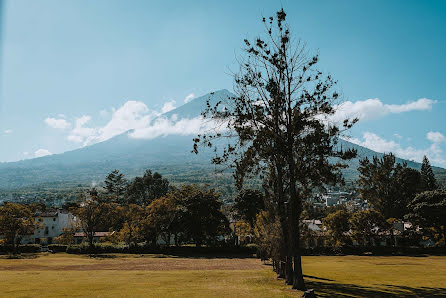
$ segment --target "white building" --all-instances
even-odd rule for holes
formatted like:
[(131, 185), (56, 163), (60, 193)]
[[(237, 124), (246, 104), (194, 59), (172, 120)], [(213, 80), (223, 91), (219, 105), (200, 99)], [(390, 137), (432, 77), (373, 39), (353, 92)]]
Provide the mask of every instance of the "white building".
[(34, 234), (24, 236), (22, 240), (22, 244), (52, 244), (55, 238), (61, 235), (64, 229), (70, 228), (74, 226), (76, 220), (75, 216), (67, 211), (56, 209), (43, 212), (36, 212), (35, 217), (36, 223), (34, 231)]

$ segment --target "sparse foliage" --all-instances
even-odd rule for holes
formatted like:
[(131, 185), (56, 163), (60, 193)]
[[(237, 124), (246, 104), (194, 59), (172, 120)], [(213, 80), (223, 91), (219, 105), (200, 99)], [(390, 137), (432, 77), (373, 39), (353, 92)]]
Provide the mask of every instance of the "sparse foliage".
[(330, 75), (326, 76), (315, 68), (319, 57), (308, 55), (303, 42), (294, 42), (286, 21), (286, 15), (283, 9), (277, 12), (276, 17), (262, 18), (266, 30), (264, 38), (260, 37), (252, 41), (245, 40), (244, 57), (240, 59), (240, 72), (235, 75), (235, 88), (236, 96), (212, 106), (208, 103), (208, 108), (202, 115), (216, 122), (216, 128), (222, 128), (216, 133), (200, 135), (195, 139), (194, 151), (198, 153), (198, 143), (213, 148), (214, 140), (223, 137), (230, 137), (233, 141), (219, 154), (213, 160), (214, 164), (228, 163), (234, 167), (237, 187), (241, 189), (246, 178), (259, 175), (264, 178), (265, 190), (270, 192), (281, 227), (283, 239), (281, 243), (286, 246), (287, 282), (297, 289), (305, 289), (301, 265), (299, 237), (299, 224), (303, 201), (313, 188), (342, 181), (340, 169), (344, 167), (343, 161), (354, 157), (356, 153), (352, 150), (344, 151), (337, 144), (338, 138), (344, 130), (349, 129), (358, 119), (345, 119), (341, 124), (332, 120), (336, 105), (339, 101), (339, 94), (335, 89), (336, 82)]

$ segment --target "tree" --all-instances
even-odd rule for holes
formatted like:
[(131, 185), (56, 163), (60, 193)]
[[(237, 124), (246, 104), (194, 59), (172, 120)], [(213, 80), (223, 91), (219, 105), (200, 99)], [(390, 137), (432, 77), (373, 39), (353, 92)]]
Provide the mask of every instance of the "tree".
[(205, 187), (201, 188), (195, 185), (185, 185), (173, 193), (180, 205), (178, 216), (185, 238), (192, 241), (199, 247), (204, 244), (213, 245), (217, 242), (219, 237), (229, 233), (229, 223), (225, 215), (221, 212), (222, 204), (220, 200), (220, 194), (216, 193), (212, 188), (209, 189)]
[(332, 243), (336, 246), (342, 246), (348, 241), (348, 237), (344, 234), (350, 230), (350, 222), (349, 222), (351, 214), (346, 210), (339, 210), (329, 214), (323, 219), (323, 223), (325, 227), (327, 227), (328, 231), (330, 234), (332, 239)]
[(124, 196), (126, 189), (127, 185), (127, 181), (122, 173), (115, 169), (107, 176), (104, 182), (105, 184), (105, 190), (107, 195), (112, 198), (112, 200), (116, 202), (123, 203)]
[(136, 244), (138, 239), (140, 238), (141, 228), (142, 223), (146, 214), (145, 209), (139, 205), (133, 204), (129, 204), (124, 212), (125, 216), (125, 220), (122, 228), (119, 233), (123, 241), (128, 245)]
[(248, 222), (247, 222), (243, 220), (238, 220), (240, 221), (234, 222), (233, 229), (234, 229), (233, 233), (236, 238), (236, 245), (243, 245), (251, 242), (251, 239), (255, 221), (252, 227)]
[(125, 195), (127, 203), (129, 203), (147, 206), (155, 199), (165, 196), (169, 189), (169, 184), (168, 180), (162, 177), (162, 175), (156, 172), (152, 174), (151, 170), (147, 170), (142, 177), (137, 177), (128, 185), (127, 190)]
[(74, 243), (74, 239), (75, 229), (73, 228), (64, 228), (59, 236), (54, 239), (56, 243), (62, 244), (65, 245), (69, 245)]
[(251, 228), (254, 228), (256, 217), (259, 212), (264, 209), (264, 199), (263, 195), (260, 191), (256, 190), (249, 189), (245, 189), (238, 193), (235, 199), (235, 203), (232, 208), (236, 213), (239, 218), (244, 220), (248, 222)]
[(342, 161), (354, 157), (356, 153), (352, 150), (343, 151), (337, 141), (343, 130), (350, 128), (357, 120), (334, 121), (335, 106), (339, 103), (339, 95), (335, 88), (336, 82), (330, 75), (325, 76), (315, 68), (319, 56), (309, 56), (301, 42), (294, 43), (286, 21), (286, 15), (282, 8), (275, 17), (262, 18), (266, 29), (265, 38), (257, 38), (253, 41), (245, 40), (245, 56), (240, 59), (240, 72), (235, 75), (235, 96), (223, 102), (212, 104), (208, 101), (204, 117), (213, 121), (218, 131), (199, 135), (194, 140), (194, 151), (198, 154), (198, 145), (214, 147), (214, 140), (225, 136), (233, 139), (213, 160), (214, 164), (230, 163), (235, 169), (234, 175), (237, 187), (241, 189), (245, 180), (250, 177), (260, 175), (264, 181), (265, 194), (273, 200), (282, 231), (282, 244), (287, 246), (286, 260), (286, 281), (296, 289), (305, 289), (301, 265), (299, 226), (302, 209), (302, 201), (310, 194), (312, 189), (341, 181), (340, 169), (345, 166)]
[(426, 191), (430, 191), (434, 190), (438, 188), (438, 185), (436, 179), (429, 161), (427, 157), (425, 155), (423, 158), (421, 169), (421, 175), (423, 186), (423, 190)]
[(265, 259), (272, 258), (273, 262), (273, 267), (277, 274), (281, 277), (285, 277), (284, 267), (279, 265), (281, 253), (281, 242), (283, 238), (282, 231), (280, 225), (279, 219), (270, 212), (262, 211), (257, 214), (254, 229), (254, 235), (257, 246), (257, 253), (260, 258)]
[(381, 159), (375, 156), (371, 162), (367, 157), (359, 161), (360, 165), (358, 168), (360, 174), (358, 182), (360, 195), (363, 199), (368, 201), (370, 205), (382, 214), (387, 218), (397, 218), (401, 219), (407, 212), (407, 205), (421, 189), (421, 176), (419, 172), (413, 169), (408, 168), (406, 163), (401, 164), (399, 163), (395, 164), (395, 156), (391, 153), (389, 154), (384, 154)]
[(176, 237), (176, 227), (175, 225), (179, 215), (179, 210), (176, 198), (172, 195), (168, 195), (154, 200), (147, 206), (146, 211), (147, 215), (142, 224), (146, 227), (143, 230), (147, 233), (146, 238), (152, 241), (153, 245), (156, 245), (156, 242), (159, 236), (163, 239), (166, 245), (170, 245), (170, 240), (173, 233)]
[(373, 240), (379, 233), (387, 228), (387, 223), (385, 219), (382, 214), (375, 210), (370, 209), (363, 211), (359, 211), (353, 214), (349, 220), (351, 228), (352, 234), (352, 238), (363, 244), (365, 246), (366, 244), (371, 245), (373, 244)]
[(13, 203), (4, 203), (3, 206), (0, 206), (0, 235), (3, 235), (6, 244), (10, 246), (15, 255), (18, 251), (18, 250), (22, 237), (26, 235), (33, 234), (35, 225), (33, 214), (31, 210), (27, 206), (19, 204)]
[(446, 247), (446, 190), (435, 190), (433, 191), (428, 191), (418, 194), (414, 199), (408, 206), (411, 211), (406, 217), (406, 219), (410, 220), (414, 225), (418, 225), (424, 228), (433, 228), (443, 235), (444, 243)]
[(98, 196), (97, 192), (94, 189), (89, 192), (89, 195), (84, 195), (84, 199), (78, 208), (73, 209), (73, 213), (79, 218), (79, 224), (87, 240), (90, 249), (92, 249), (94, 245), (94, 236), (96, 232), (107, 230), (116, 220), (115, 219), (120, 216), (112, 216), (117, 214), (117, 208), (117, 204), (106, 203), (101, 200)]

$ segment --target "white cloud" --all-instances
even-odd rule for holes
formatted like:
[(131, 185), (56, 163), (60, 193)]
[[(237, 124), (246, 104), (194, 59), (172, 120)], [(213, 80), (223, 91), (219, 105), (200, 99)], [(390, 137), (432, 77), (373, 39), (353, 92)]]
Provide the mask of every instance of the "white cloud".
[(336, 107), (336, 112), (329, 120), (340, 123), (345, 119), (359, 118), (360, 121), (366, 121), (378, 118), (390, 114), (394, 114), (412, 111), (420, 111), (431, 110), (433, 105), (436, 101), (430, 99), (424, 98), (419, 99), (416, 101), (400, 105), (390, 104), (392, 105), (385, 104), (377, 98), (373, 99), (369, 99), (355, 102), (347, 101), (341, 104)]
[(162, 113), (166, 113), (174, 109), (175, 109), (175, 105), (176, 101), (174, 100), (173, 100), (166, 102), (162, 107), (161, 111)]
[(215, 126), (212, 121), (205, 121), (201, 116), (190, 119), (184, 118), (177, 120), (177, 115), (172, 115), (174, 116), (170, 119), (164, 117), (158, 118), (152, 123), (148, 126), (143, 128), (137, 129), (130, 133), (130, 137), (134, 138), (149, 139), (155, 138), (159, 136), (174, 135), (186, 135), (195, 134), (215, 128)]
[[(446, 166), (446, 159), (443, 154), (443, 150), (436, 141), (427, 148), (422, 149), (418, 149), (411, 146), (405, 147), (402, 146), (398, 143), (392, 140), (387, 140), (381, 137), (374, 133), (370, 132), (365, 132), (362, 137), (362, 139), (353, 138), (349, 138), (348, 141), (381, 153), (388, 153), (392, 152), (398, 157), (409, 160), (413, 160), (418, 162), (422, 161), (424, 154), (428, 157), (433, 164), (438, 165), (444, 167)], [(429, 132), (427, 138), (432, 141), (429, 137)]]
[(86, 115), (76, 119), (76, 125), (67, 138), (73, 142), (80, 143), (84, 146), (99, 142), (104, 141), (129, 130), (143, 128), (148, 126), (151, 120), (160, 115), (161, 113), (149, 110), (149, 109), (143, 102), (135, 101), (127, 101), (125, 104), (116, 110), (114, 110), (110, 121), (105, 126), (96, 128), (85, 126), (91, 119), (91, 117)]
[(65, 129), (69, 127), (70, 127), (70, 123), (64, 119), (62, 118), (56, 119), (58, 118), (51, 118), (49, 117), (44, 120), (44, 121), (47, 125), (53, 128), (60, 129)]
[(67, 137), (68, 140), (85, 146), (104, 141), (125, 132), (130, 131), (129, 136), (135, 138), (150, 139), (171, 134), (183, 135), (194, 134), (208, 130), (214, 127), (209, 120), (205, 120), (200, 116), (192, 119), (184, 118), (179, 118), (176, 113), (169, 118), (162, 116), (162, 114), (173, 109), (175, 101), (170, 101), (165, 103), (160, 111), (150, 110), (143, 102), (135, 101), (128, 101), (123, 105), (113, 112), (110, 120), (104, 127), (92, 127), (88, 125), (91, 120), (91, 116), (85, 115), (76, 119), (74, 127)]
[(4, 134), (10, 134), (14, 131), (11, 129), (6, 129), (5, 131), (4, 129)]
[(50, 155), (52, 155), (52, 153), (46, 149), (39, 149), (35, 151), (34, 155), (36, 158), (45, 156)]
[(149, 124), (152, 119), (159, 115), (159, 113), (151, 112), (147, 106), (143, 102), (133, 101), (128, 101), (113, 113), (112, 118), (104, 127), (98, 130), (97, 141), (103, 141), (132, 129), (139, 129), (145, 127)]
[(187, 103), (191, 101), (191, 100), (195, 98), (195, 94), (193, 93), (191, 93), (187, 95), (184, 100), (184, 103)]
[(434, 143), (440, 143), (445, 141), (446, 139), (446, 137), (442, 134), (439, 132), (435, 132), (431, 131), (427, 133), (427, 139), (430, 141)]
[(87, 127), (84, 126), (91, 120), (91, 117), (87, 115), (83, 115), (75, 120), (75, 126), (71, 131), (67, 138), (70, 141), (78, 143), (83, 143), (83, 145), (87, 145), (91, 139), (95, 137), (96, 133), (96, 129)]

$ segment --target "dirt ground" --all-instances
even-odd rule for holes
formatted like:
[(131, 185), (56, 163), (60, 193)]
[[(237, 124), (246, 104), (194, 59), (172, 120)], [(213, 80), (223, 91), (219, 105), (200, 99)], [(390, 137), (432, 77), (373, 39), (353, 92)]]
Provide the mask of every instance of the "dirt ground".
[(266, 268), (258, 259), (250, 258), (237, 259), (225, 258), (165, 258), (140, 256), (130, 257), (123, 257), (112, 255), (113, 256), (96, 257), (92, 258), (87, 256), (76, 256), (77, 262), (71, 265), (73, 257), (57, 256), (53, 256), (45, 259), (44, 263), (42, 258), (33, 258), (23, 259), (6, 262), (0, 262), (0, 271), (4, 270), (13, 271), (31, 271), (54, 270), (60, 271), (71, 270), (81, 271), (96, 270), (138, 270), (161, 271), (192, 270), (257, 270)]

